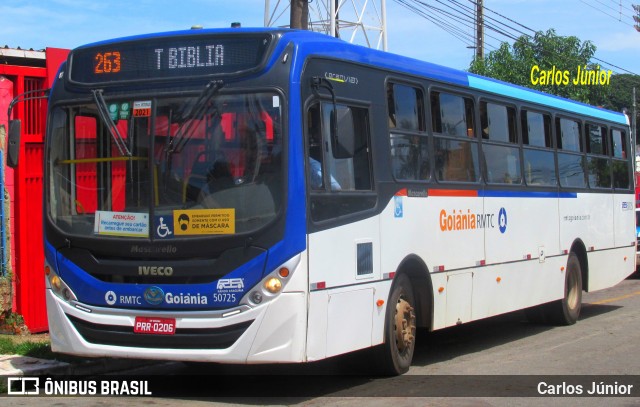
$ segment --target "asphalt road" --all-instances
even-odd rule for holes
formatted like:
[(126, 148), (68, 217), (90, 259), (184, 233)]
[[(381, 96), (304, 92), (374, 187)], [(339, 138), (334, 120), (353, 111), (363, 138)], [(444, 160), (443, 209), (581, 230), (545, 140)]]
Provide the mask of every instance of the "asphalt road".
[[(594, 293), (584, 293), (581, 317), (577, 324), (567, 327), (553, 327), (528, 323), (522, 311), (435, 332), (418, 332), (416, 351), (411, 369), (406, 375), (396, 378), (381, 378), (370, 375), (372, 369), (370, 353), (362, 352), (313, 364), (297, 365), (236, 366), (166, 363), (119, 373), (117, 377), (148, 379), (144, 375), (160, 375), (150, 381), (155, 395), (143, 398), (121, 397), (71, 397), (5, 398), (1, 403), (6, 406), (53, 404), (57, 406), (132, 406), (152, 404), (158, 406), (174, 405), (178, 402), (183, 406), (220, 405), (271, 405), (398, 406), (439, 405), (454, 406), (516, 406), (542, 405), (619, 406), (640, 405), (640, 278), (632, 277), (613, 288)], [(595, 383), (596, 388), (609, 385), (608, 390), (631, 393), (633, 397), (620, 397), (588, 395)], [(555, 397), (564, 392), (583, 397)]]

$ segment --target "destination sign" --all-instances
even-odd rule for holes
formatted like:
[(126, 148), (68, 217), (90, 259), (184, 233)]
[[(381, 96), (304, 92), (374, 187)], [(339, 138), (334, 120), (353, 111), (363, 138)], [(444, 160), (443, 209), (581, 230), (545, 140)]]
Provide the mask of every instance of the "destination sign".
[(266, 61), (267, 51), (272, 41), (272, 34), (209, 35), (203, 34), (191, 36), (157, 37), (119, 43), (113, 43), (79, 48), (70, 52), (68, 78), (72, 83), (91, 85), (99, 84), (135, 82), (199, 76), (207, 76), (242, 73), (260, 67)]

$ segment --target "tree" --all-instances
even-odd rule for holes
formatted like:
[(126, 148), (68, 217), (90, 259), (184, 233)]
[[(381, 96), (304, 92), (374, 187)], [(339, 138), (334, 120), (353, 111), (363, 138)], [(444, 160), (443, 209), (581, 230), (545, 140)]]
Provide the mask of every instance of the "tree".
[(583, 71), (599, 71), (600, 67), (590, 62), (596, 50), (596, 46), (589, 41), (582, 42), (575, 36), (563, 37), (557, 35), (553, 28), (545, 32), (539, 31), (532, 37), (524, 35), (518, 38), (512, 46), (507, 43), (502, 43), (499, 49), (492, 51), (483, 59), (474, 59), (470, 65), (470, 72), (490, 77), (545, 92), (591, 104), (596, 104), (604, 99), (608, 91), (606, 85), (584, 85), (579, 83), (575, 84), (574, 79), (578, 73), (578, 67)]

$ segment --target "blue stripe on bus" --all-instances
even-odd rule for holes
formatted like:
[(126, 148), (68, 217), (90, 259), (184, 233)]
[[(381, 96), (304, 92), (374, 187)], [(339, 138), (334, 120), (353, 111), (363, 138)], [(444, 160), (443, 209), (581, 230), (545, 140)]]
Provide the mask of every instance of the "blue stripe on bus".
[(544, 105), (560, 109), (578, 114), (594, 117), (618, 123), (626, 126), (627, 122), (624, 114), (607, 110), (537, 91), (487, 78), (469, 74), (468, 77), (469, 87), (521, 100)]
[(486, 190), (484, 191), (478, 191), (478, 196), (486, 198), (577, 198), (577, 193), (567, 192), (552, 192), (530, 191), (515, 191), (493, 190)]

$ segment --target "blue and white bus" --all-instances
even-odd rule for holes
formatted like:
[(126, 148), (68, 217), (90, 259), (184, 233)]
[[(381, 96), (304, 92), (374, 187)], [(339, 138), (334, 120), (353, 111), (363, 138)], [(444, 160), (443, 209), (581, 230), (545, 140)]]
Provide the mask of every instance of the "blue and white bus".
[(448, 68), (357, 46), (315, 32), (243, 28), (181, 31), (110, 40), (80, 47), (71, 52), (49, 94), (45, 167), (45, 242), (48, 316), (53, 351), (81, 355), (241, 363), (310, 362), (374, 346), (382, 371), (397, 375), (410, 369), (417, 327), (436, 330), (524, 308), (533, 320), (572, 325), (579, 317), (582, 292), (614, 286), (635, 270), (634, 189), (630, 132), (624, 115)]

